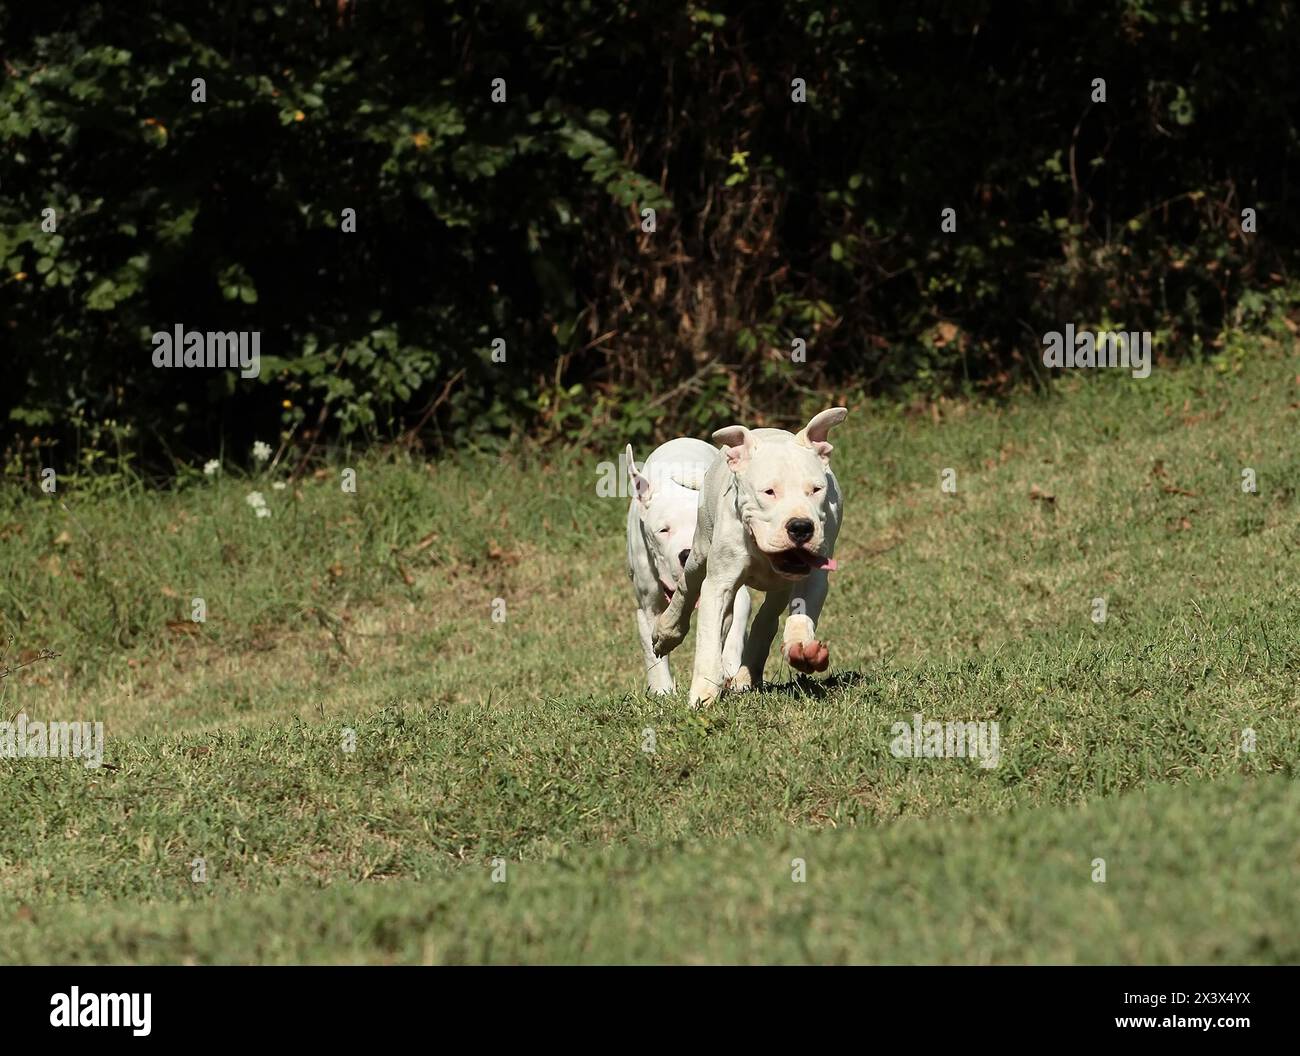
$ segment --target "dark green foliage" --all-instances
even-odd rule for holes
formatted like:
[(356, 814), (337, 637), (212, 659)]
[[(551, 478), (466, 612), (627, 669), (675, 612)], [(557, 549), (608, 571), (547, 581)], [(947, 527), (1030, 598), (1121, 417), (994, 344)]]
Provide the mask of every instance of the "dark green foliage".
[[(582, 439), (704, 431), (720, 423), (720, 404), (750, 422), (809, 393), (867, 388), (1001, 386), (1040, 375), (1040, 335), (1065, 323), (1153, 330), (1159, 356), (1194, 354), (1239, 323), (1243, 292), (1262, 298), (1296, 262), (1297, 15), (1294, 4), (1151, 5), (1135, 0), (1029, 5), (978, 3), (715, 5), (620, 3), (170, 3), (0, 5), (0, 304), (5, 430), (20, 452), (33, 433), (57, 440), (66, 466), (82, 429), (109, 420), (136, 427), (143, 450), (192, 458), (292, 429), (289, 451), (306, 453), (315, 439), (395, 436), (412, 426), (432, 445), (492, 444), (515, 429)], [(258, 383), (208, 371), (153, 369), (149, 334), (179, 323), (194, 329), (261, 331), (265, 359)], [(1242, 208), (1258, 210), (1259, 234), (1240, 234)], [(808, 341), (808, 364), (790, 362), (795, 337)], [(791, 102), (793, 77), (807, 80), (808, 103)], [(192, 78), (205, 78), (207, 102), (192, 102)], [(657, 230), (641, 231), (641, 209), (656, 209)], [(356, 209), (356, 234), (341, 231), (343, 209)], [(492, 339), (506, 341), (506, 363), (491, 362)], [(1095, 77), (1106, 78), (1106, 102), (1090, 101)], [(56, 210), (57, 232), (40, 230), (44, 208)], [(946, 207), (956, 210), (956, 233), (939, 229)], [(490, 99), (495, 77), (506, 80), (506, 102)]]

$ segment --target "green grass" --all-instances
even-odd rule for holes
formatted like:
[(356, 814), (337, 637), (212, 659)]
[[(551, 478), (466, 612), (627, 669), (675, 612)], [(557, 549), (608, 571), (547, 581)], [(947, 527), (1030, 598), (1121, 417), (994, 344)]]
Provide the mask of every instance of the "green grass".
[[(1300, 849), (1294, 837), (1300, 787), (1280, 776), (1158, 788), (1081, 808), (1045, 809), (986, 819), (910, 820), (880, 829), (786, 830), (769, 838), (586, 848), (550, 861), (507, 862), (504, 883), (491, 883), (492, 866), (467, 864), (391, 883), (288, 884), (146, 905), (84, 903), (38, 910), (4, 933), (9, 956), (16, 960), (297, 963), (315, 961), (431, 963), (783, 962), (1072, 963), (1080, 962), (1207, 963), (1300, 960), (1294, 889)], [(1092, 857), (1106, 858), (1106, 882), (1093, 882)], [(805, 882), (792, 883), (791, 862), (804, 861)]]
[[(0, 494), (0, 629), (17, 637), (10, 663), (46, 646), (61, 653), (0, 680), (4, 716), (105, 721), (109, 769), (49, 760), (0, 760), (0, 959), (12, 961), (528, 961), (1255, 962), (1300, 960), (1300, 905), (1292, 895), (1300, 850), (1300, 500), (1300, 359), (1262, 337), (1234, 370), (1157, 368), (1151, 380), (1067, 379), (1052, 394), (995, 405), (945, 403), (924, 414), (860, 405), (833, 439), (848, 511), (822, 631), (832, 644), (832, 678), (792, 681), (777, 659), (768, 666), (776, 685), (694, 714), (678, 699), (645, 699), (622, 551), (626, 501), (596, 496), (599, 455), (558, 451), (425, 464), (375, 455), (357, 463), (358, 494), (339, 490), (337, 471), (275, 491), (274, 477), (185, 481), (166, 494), (101, 480), (46, 496), (9, 485)], [(998, 721), (1001, 763), (893, 757), (890, 727), (920, 711), (927, 721)], [(273, 513), (259, 520), (244, 498), (260, 489)], [(691, 637), (674, 657), (681, 683), (694, 647)], [(206, 600), (207, 623), (188, 623), (192, 597)], [(939, 490), (943, 468), (957, 470), (957, 495)], [(1256, 470), (1258, 494), (1241, 491), (1241, 468)], [(807, 861), (807, 883), (791, 882), (791, 858)], [(1093, 598), (1107, 599), (1106, 623), (1092, 622)], [(494, 598), (506, 599), (506, 621), (491, 620)]]

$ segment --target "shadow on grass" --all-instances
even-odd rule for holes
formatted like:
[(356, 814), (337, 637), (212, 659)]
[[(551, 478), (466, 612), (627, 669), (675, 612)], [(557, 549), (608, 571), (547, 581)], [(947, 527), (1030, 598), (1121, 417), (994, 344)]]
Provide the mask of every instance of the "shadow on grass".
[(834, 673), (823, 679), (818, 679), (814, 676), (798, 673), (789, 681), (781, 683), (764, 682), (763, 692), (781, 696), (822, 698), (841, 690), (855, 687), (867, 681), (867, 677), (859, 671), (851, 670)]

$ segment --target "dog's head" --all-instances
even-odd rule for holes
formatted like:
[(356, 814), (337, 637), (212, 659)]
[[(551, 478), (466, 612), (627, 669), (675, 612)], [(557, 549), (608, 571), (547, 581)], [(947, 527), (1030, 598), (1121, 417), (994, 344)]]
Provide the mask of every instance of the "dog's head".
[(821, 411), (797, 434), (775, 429), (750, 430), (742, 426), (730, 426), (712, 433), (735, 477), (741, 520), (754, 544), (781, 577), (794, 580), (804, 578), (815, 568), (834, 568), (834, 563), (826, 553), (825, 525), (827, 510), (829, 456), (833, 448), (826, 438), (830, 428), (847, 418), (847, 409), (838, 407)]
[(637, 470), (630, 443), (626, 449), (627, 465), (633, 491), (633, 500), (649, 549), (655, 572), (666, 597), (671, 598), (683, 566), (693, 544), (700, 498), (698, 472), (695, 467), (679, 467), (646, 463), (647, 474)]

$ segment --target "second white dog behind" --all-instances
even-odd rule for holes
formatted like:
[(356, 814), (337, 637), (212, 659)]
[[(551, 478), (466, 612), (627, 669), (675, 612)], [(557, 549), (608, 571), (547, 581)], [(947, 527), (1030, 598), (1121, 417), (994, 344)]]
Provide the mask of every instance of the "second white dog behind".
[[(645, 661), (648, 691), (662, 695), (676, 690), (667, 658), (654, 655), (651, 638), (656, 618), (670, 604), (695, 534), (701, 487), (707, 470), (719, 457), (718, 449), (698, 439), (679, 437), (657, 447), (638, 472), (631, 445), (625, 449), (632, 493), (627, 520), (627, 552), (629, 572), (637, 604), (637, 623)], [(720, 659), (728, 678), (739, 670), (750, 609), (750, 598), (742, 586), (728, 606)]]

